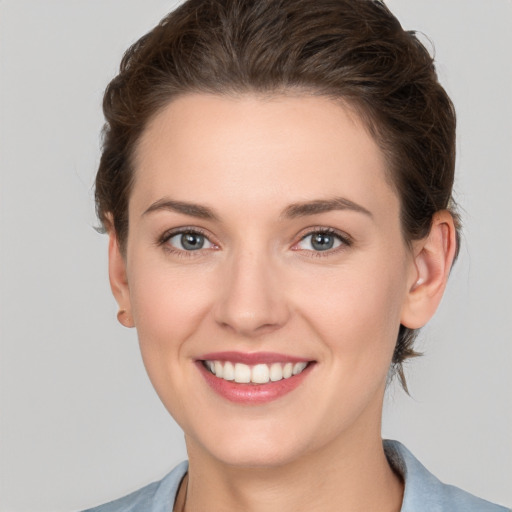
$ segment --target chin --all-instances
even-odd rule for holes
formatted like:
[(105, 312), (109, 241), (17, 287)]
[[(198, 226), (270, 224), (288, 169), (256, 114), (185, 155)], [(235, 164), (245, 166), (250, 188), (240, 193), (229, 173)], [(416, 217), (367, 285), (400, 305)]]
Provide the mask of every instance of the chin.
[(277, 446), (271, 443), (255, 444), (248, 446), (249, 443), (242, 442), (229, 447), (221, 447), (217, 450), (211, 451), (218, 461), (227, 465), (242, 468), (266, 468), (283, 466), (288, 464), (297, 459), (299, 450), (289, 447)]
[(295, 460), (303, 454), (307, 444), (290, 434), (290, 429), (262, 427), (254, 424), (251, 426), (235, 428), (225, 426), (221, 432), (211, 430), (203, 436), (199, 436), (194, 439), (186, 435), (187, 448), (190, 454), (197, 451), (206, 452), (211, 457), (219, 462), (230, 466), (241, 467), (275, 467), (285, 465)]

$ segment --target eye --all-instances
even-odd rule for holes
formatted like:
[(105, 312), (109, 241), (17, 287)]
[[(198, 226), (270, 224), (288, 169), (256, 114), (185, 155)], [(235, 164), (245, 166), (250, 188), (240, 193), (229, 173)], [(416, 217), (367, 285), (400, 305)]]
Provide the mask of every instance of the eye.
[(166, 243), (170, 245), (174, 248), (183, 251), (196, 251), (202, 249), (209, 249), (215, 247), (213, 243), (209, 241), (207, 237), (201, 233), (193, 231), (186, 231), (184, 232), (176, 233), (167, 238)]
[(349, 241), (338, 234), (330, 230), (325, 231), (315, 231), (310, 233), (303, 237), (295, 247), (300, 250), (305, 250), (318, 252), (322, 252), (338, 248), (342, 245), (350, 245)]

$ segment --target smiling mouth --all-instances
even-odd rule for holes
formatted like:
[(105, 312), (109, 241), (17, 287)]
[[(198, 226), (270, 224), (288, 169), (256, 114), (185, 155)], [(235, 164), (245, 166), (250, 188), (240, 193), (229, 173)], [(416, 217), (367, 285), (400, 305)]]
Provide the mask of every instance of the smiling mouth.
[(291, 362), (274, 362), (270, 364), (262, 364), (248, 365), (243, 363), (237, 362), (214, 360), (203, 360), (202, 364), (209, 372), (218, 378), (227, 381), (244, 384), (266, 384), (270, 382), (276, 382), (288, 379), (300, 374), (309, 366), (310, 362), (305, 361), (293, 363)]

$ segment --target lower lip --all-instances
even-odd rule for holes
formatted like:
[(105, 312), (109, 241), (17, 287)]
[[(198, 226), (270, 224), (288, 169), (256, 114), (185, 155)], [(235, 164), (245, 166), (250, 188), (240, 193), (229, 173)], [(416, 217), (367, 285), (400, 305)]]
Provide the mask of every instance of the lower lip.
[(224, 398), (232, 402), (249, 405), (257, 405), (267, 403), (275, 400), (286, 395), (298, 387), (308, 375), (315, 363), (309, 363), (307, 367), (300, 373), (289, 378), (278, 381), (261, 384), (237, 383), (233, 381), (227, 381), (214, 375), (204, 367), (202, 361), (198, 361), (197, 366), (208, 384), (215, 392)]

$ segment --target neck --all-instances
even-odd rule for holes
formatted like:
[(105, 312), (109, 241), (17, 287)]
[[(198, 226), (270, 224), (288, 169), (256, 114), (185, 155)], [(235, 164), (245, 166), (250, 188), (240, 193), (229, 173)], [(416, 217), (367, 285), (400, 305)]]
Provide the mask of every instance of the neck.
[[(207, 510), (214, 512), (244, 511), (251, 512), (299, 512), (317, 510), (324, 512), (359, 512), (373, 510), (384, 512), (398, 512), (402, 505), (403, 483), (390, 467), (385, 456), (379, 431), (371, 437), (363, 436), (358, 432), (357, 439), (350, 435), (325, 448), (291, 463), (275, 467), (246, 467), (230, 466), (208, 456), (188, 438), (187, 443), (190, 465), (186, 487), (186, 503), (183, 509), (187, 512), (197, 512)], [(182, 488), (179, 499), (184, 502), (184, 493)]]

